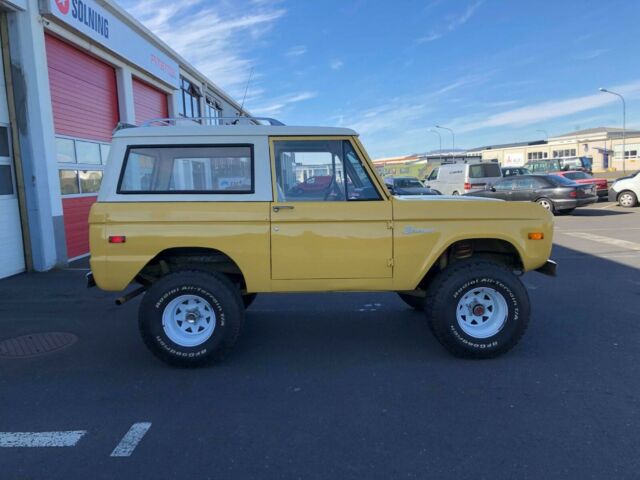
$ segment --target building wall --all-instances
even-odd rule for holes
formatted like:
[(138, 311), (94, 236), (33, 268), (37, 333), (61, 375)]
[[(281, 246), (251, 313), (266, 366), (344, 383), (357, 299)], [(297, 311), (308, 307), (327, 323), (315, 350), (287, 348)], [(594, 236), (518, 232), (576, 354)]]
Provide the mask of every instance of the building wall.
[[(178, 67), (173, 78), (187, 77), (199, 87), (203, 95), (199, 101), (204, 112), (205, 92), (215, 98), (223, 115), (234, 116), (240, 114), (240, 108), (227, 94), (114, 4), (102, 1), (92, 2), (119, 22), (120, 33), (130, 38), (140, 39), (140, 45), (130, 44), (115, 46), (116, 34), (110, 38), (94, 35), (68, 16), (39, 9), (61, 8), (49, 0), (25, 0), (25, 11), (17, 11), (7, 14), (11, 71), (12, 97), (17, 109), (10, 120), (12, 131), (17, 132), (15, 145), (21, 159), (19, 173), (25, 179), (24, 200), (20, 204), (26, 213), (22, 225), (29, 234), (26, 255), (35, 270), (46, 270), (88, 253), (87, 232), (87, 216), (101, 178), (101, 171), (108, 155), (112, 132), (118, 121), (132, 124), (159, 117), (178, 116), (181, 109), (181, 95), (177, 80), (173, 82), (164, 67), (174, 62)], [(170, 63), (146, 65), (128, 59), (156, 52)]]

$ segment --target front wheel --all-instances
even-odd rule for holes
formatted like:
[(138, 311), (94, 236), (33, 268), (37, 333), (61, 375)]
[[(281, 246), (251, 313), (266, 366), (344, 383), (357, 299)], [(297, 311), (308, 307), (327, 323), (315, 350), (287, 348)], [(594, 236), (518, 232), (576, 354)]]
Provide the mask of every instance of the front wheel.
[(485, 260), (469, 260), (452, 265), (434, 278), (427, 292), (425, 303), (425, 311), (435, 336), (444, 347), (456, 356), (471, 358), (491, 358), (506, 352), (518, 343), (528, 326), (530, 311), (528, 293), (518, 278), (505, 266)]
[(143, 340), (152, 353), (166, 363), (174, 366), (193, 367), (210, 363), (221, 358), (236, 343), (244, 318), (244, 310), (238, 289), (224, 275), (207, 273), (199, 271), (181, 271), (166, 275), (154, 283), (147, 291), (140, 305), (139, 314), (139, 327)]
[(636, 206), (638, 201), (636, 196), (633, 192), (629, 191), (623, 191), (618, 197), (618, 201), (619, 205), (625, 208), (630, 208)]

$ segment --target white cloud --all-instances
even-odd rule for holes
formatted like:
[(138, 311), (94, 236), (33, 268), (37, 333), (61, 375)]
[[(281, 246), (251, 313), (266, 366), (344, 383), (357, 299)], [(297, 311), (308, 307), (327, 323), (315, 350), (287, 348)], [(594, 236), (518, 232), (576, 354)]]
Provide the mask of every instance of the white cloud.
[(270, 102), (255, 106), (251, 108), (252, 114), (260, 116), (261, 115), (276, 115), (282, 113), (285, 109), (287, 107), (293, 104), (305, 101), (313, 98), (317, 96), (317, 92), (304, 91), (306, 92), (300, 92), (279, 97), (271, 100)]
[(452, 19), (447, 26), (448, 31), (452, 31), (463, 25), (474, 15), (477, 10), (482, 4), (485, 0), (478, 0), (473, 3), (469, 5), (461, 15)]
[(330, 64), (330, 68), (333, 70), (339, 70), (343, 67), (344, 63), (340, 60), (336, 59), (337, 60), (333, 60)]
[(426, 43), (434, 41), (442, 37), (442, 34), (437, 33), (433, 32), (431, 32), (423, 37), (419, 37), (416, 41), (418, 43)]
[(449, 18), (444, 31), (433, 30), (426, 35), (416, 39), (416, 43), (428, 43), (442, 38), (446, 31), (452, 32), (466, 23), (471, 19), (478, 9), (484, 2), (484, 0), (476, 0), (476, 1), (468, 5), (466, 9), (459, 15), (450, 17)]
[[(506, 111), (494, 114), (480, 120), (474, 119), (470, 121), (466, 119), (459, 119), (455, 121), (457, 131), (463, 133), (493, 127), (518, 126), (528, 125), (563, 117), (598, 108), (619, 100), (614, 96), (598, 92), (593, 94), (565, 99), (557, 99)], [(610, 89), (625, 95), (628, 99), (640, 97), (640, 81), (615, 86)]]
[(579, 54), (574, 57), (577, 60), (589, 60), (594, 59), (601, 56), (609, 51), (609, 49), (596, 49), (590, 51)]
[[(130, 13), (197, 68), (236, 98), (242, 95), (251, 69), (257, 62), (249, 56), (249, 45), (262, 37), (285, 14), (285, 10), (276, 6), (278, 2), (259, 0), (253, 0), (251, 8), (241, 2), (234, 2), (203, 0), (183, 0), (176, 2), (168, 2), (164, 0), (124, 0), (123, 5)], [(260, 73), (255, 73), (254, 80), (260, 78)]]
[(302, 45), (297, 45), (299, 46), (294, 46), (289, 49), (285, 54), (287, 56), (291, 57), (295, 57), (304, 55), (307, 51), (307, 50), (306, 46)]

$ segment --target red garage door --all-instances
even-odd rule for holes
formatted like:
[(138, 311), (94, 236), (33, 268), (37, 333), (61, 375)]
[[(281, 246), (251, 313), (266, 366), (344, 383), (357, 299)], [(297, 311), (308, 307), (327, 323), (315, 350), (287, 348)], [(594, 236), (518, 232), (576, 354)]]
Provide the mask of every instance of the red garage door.
[(47, 60), (55, 130), (58, 148), (58, 165), (60, 170), (61, 186), (68, 258), (74, 258), (88, 253), (89, 247), (87, 221), (90, 207), (96, 198), (96, 187), (99, 183), (105, 161), (104, 157), (111, 141), (112, 132), (119, 119), (115, 68), (48, 34), (46, 38)]
[(138, 125), (146, 121), (159, 118), (168, 118), (168, 103), (166, 94), (147, 84), (139, 80), (134, 78), (133, 83), (134, 104), (136, 121)]

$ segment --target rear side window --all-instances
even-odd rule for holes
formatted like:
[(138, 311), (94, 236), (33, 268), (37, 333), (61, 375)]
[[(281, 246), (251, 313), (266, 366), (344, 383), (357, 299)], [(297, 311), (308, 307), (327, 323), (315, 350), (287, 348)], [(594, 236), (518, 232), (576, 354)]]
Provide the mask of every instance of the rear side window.
[(569, 172), (564, 175), (568, 179), (572, 180), (589, 179), (592, 178), (587, 174), (583, 172)]
[(499, 165), (495, 163), (486, 163), (482, 164), (474, 164), (469, 166), (469, 178), (476, 178), (497, 177), (501, 177), (501, 171)]
[(254, 158), (252, 145), (212, 145), (208, 146), (150, 146), (130, 147), (126, 156), (117, 193), (154, 193), (171, 194), (175, 193), (202, 194), (242, 194), (254, 192)]
[(550, 176), (546, 177), (548, 181), (550, 181), (553, 185), (558, 186), (572, 186), (576, 184), (573, 181), (562, 176), (556, 175), (548, 175)]

